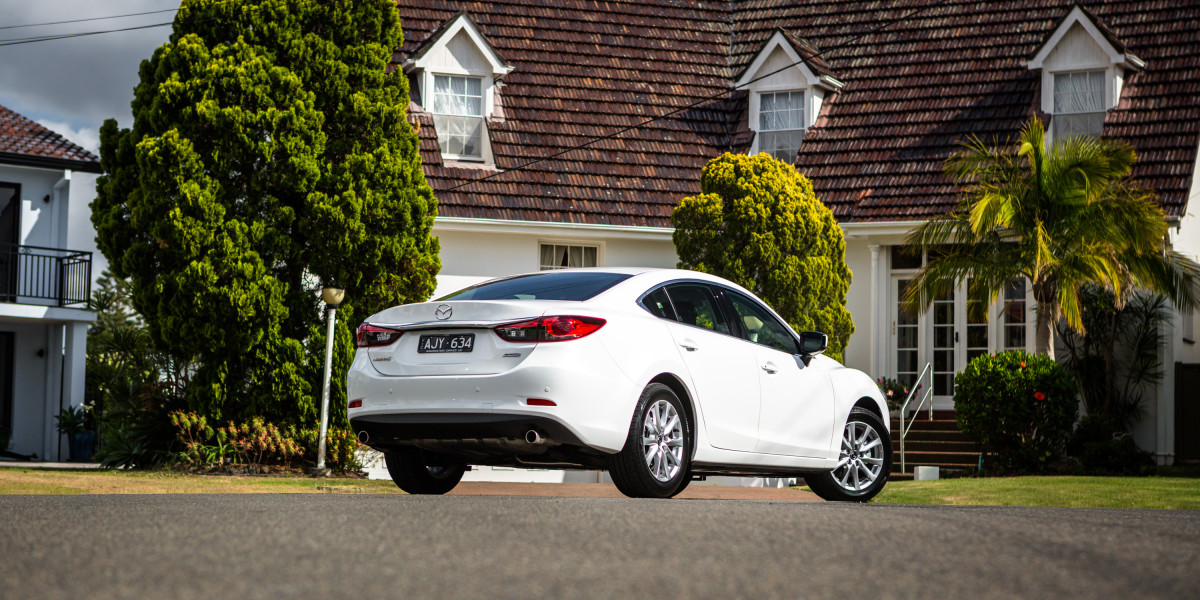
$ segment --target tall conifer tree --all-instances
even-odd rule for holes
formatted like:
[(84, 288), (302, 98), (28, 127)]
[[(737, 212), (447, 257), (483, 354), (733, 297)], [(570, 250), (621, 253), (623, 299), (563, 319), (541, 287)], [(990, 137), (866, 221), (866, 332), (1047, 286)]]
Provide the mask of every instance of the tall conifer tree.
[[(112, 119), (101, 128), (102, 175), (92, 213), (100, 247), (116, 275), (131, 279), (133, 304), (144, 317), (157, 347), (195, 365), (188, 387), (188, 404), (214, 418), (241, 418), (260, 414), (280, 423), (312, 422), (323, 357), (322, 307), (315, 292), (324, 284), (346, 288), (346, 301), (339, 313), (334, 373), (345, 373), (352, 355), (354, 320), (390, 305), (427, 299), (440, 266), (438, 241), (430, 234), (437, 204), (422, 172), (416, 135), (405, 119), (410, 96), (405, 76), (388, 66), (403, 37), (394, 0), (183, 0), (169, 41), (142, 63), (133, 103), (133, 129), (119, 129)], [(333, 385), (335, 420), (344, 420), (344, 385)]]

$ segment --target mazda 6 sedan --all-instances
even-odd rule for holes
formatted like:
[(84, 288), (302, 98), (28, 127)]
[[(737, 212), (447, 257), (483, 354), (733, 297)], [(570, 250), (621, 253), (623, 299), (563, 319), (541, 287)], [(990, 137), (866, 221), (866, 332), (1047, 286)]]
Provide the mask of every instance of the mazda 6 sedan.
[(619, 490), (630, 497), (672, 497), (694, 480), (712, 475), (801, 477), (821, 498), (864, 502), (878, 493), (889, 477), (892, 455), (886, 404), (870, 377), (822, 355), (828, 336), (814, 331), (797, 332), (752, 293), (719, 277), (683, 270), (600, 268), (540, 272), (491, 280), (431, 302), (397, 306), (369, 317), (357, 330), (358, 349), (348, 376), (349, 420), (360, 441), (383, 452), (390, 475), (402, 490), (416, 494), (443, 494), (454, 488), (470, 465), (534, 468), (607, 470)]

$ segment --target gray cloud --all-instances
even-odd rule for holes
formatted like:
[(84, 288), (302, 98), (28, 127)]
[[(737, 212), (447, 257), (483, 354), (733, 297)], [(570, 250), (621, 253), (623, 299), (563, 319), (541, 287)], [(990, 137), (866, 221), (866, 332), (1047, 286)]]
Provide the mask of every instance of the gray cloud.
[[(111, 33), (68, 39), (0, 47), (0, 104), (51, 128), (85, 147), (95, 144), (87, 132), (96, 132), (104, 119), (113, 118), (127, 128), (132, 122), (130, 103), (138, 77), (138, 65), (169, 38), (171, 27)], [(0, 0), (0, 27), (143, 12), (177, 8), (180, 0), (128, 0), (101, 2), (93, 0)], [(167, 12), (153, 15), (39, 27), (0, 29), (0, 41), (38, 36), (103, 30), (171, 22), (175, 13)]]

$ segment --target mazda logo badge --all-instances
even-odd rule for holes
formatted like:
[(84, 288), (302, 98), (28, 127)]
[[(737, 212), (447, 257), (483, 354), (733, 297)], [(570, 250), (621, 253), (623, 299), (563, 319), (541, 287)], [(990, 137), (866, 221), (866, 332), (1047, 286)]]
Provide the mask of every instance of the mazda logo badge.
[(447, 305), (443, 304), (437, 307), (435, 311), (435, 317), (440, 320), (444, 320), (448, 319), (452, 316), (453, 310), (452, 306)]

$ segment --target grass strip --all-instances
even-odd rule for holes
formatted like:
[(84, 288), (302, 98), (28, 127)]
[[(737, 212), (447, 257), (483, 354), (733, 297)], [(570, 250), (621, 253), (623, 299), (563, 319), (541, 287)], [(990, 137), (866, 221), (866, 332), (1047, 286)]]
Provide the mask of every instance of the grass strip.
[(930, 481), (904, 481), (890, 482), (873, 502), (888, 504), (915, 504), (1025, 506), (1085, 508), (1126, 508), (1200, 510), (1200, 479), (1184, 477), (1022, 476), (1018, 477), (961, 478)]
[(370, 480), (354, 478), (316, 478), (281, 476), (242, 476), (200, 475), (163, 471), (58, 470), (18, 468), (0, 468), (0, 495), (17, 494), (200, 494), (257, 493), (344, 493), (341, 488), (352, 488), (359, 493), (403, 493), (390, 481)]

